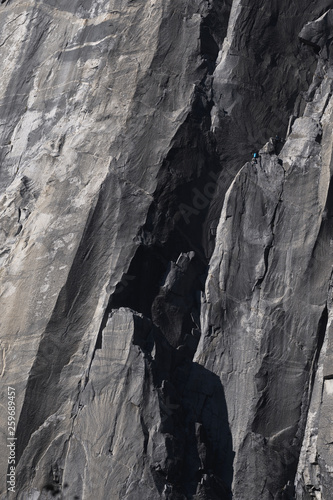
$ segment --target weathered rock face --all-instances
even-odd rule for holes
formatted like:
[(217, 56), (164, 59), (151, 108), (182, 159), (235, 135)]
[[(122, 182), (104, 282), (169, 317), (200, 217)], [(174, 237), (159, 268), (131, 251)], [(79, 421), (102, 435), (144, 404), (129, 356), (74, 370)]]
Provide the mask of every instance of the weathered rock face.
[[(172, 499), (250, 500), (331, 498), (333, 487), (332, 416), (333, 405), (332, 328), (332, 133), (333, 17), (330, 0), (281, 2), (155, 0), (38, 1), (8, 0), (0, 4), (0, 47), (2, 78), (0, 111), (1, 351), (1, 429), (0, 494), (2, 499)], [(15, 389), (16, 426), (15, 457), (15, 493), (8, 490), (8, 386)], [(248, 162), (252, 152), (260, 150), (256, 161)]]

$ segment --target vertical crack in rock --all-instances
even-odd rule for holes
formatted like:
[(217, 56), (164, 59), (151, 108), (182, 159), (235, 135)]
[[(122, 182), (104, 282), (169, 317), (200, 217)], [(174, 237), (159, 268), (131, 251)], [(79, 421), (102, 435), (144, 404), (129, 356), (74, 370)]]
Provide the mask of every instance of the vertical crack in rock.
[(320, 318), (318, 326), (317, 344), (310, 371), (309, 388), (308, 407), (310, 402), (314, 386), (315, 379), (317, 372), (319, 359), (324, 341), (326, 333), (328, 321), (328, 311), (326, 304), (325, 307)]

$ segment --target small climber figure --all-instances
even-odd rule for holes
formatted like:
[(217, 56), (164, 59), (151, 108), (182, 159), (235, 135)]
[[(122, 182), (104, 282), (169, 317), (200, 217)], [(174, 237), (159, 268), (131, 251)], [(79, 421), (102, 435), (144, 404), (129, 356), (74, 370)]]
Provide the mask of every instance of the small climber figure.
[(256, 152), (254, 154), (253, 152), (252, 165), (257, 164), (258, 155)]

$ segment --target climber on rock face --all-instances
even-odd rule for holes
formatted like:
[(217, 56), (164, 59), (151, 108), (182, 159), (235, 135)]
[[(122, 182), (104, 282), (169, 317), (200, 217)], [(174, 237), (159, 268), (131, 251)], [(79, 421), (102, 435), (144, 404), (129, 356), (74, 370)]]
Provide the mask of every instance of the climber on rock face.
[(257, 164), (258, 155), (255, 151), (255, 153), (253, 153), (252, 164)]

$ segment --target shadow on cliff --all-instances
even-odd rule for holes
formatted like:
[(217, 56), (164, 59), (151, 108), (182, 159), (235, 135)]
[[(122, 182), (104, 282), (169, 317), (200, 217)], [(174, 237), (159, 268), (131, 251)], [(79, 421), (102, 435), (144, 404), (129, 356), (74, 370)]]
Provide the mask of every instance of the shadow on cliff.
[(199, 364), (192, 362), (190, 352), (182, 346), (175, 348), (170, 345), (160, 330), (156, 329), (154, 335), (156, 352), (152, 365), (154, 384), (159, 391), (161, 415), (161, 431), (165, 437), (167, 459), (162, 463), (151, 465), (151, 472), (156, 485), (160, 492), (165, 491), (165, 485), (170, 485), (169, 499), (184, 498), (191, 500), (207, 499), (212, 500), (228, 500), (232, 498), (231, 487), (233, 476), (233, 466), (234, 454), (232, 448), (232, 440), (224, 391), (219, 377)]
[(208, 498), (212, 500), (228, 500), (232, 497), (231, 492), (231, 487), (233, 476), (233, 464), (234, 454), (232, 448), (232, 438), (228, 420), (228, 414), (223, 386), (218, 376), (196, 363), (192, 363), (188, 380), (184, 390), (182, 404), (184, 410), (186, 426), (185, 447), (185, 464), (184, 471), (187, 482), (191, 477), (193, 486), (189, 483), (189, 493), (191, 494), (200, 479), (200, 484), (196, 490), (197, 498)]
[[(166, 458), (165, 462), (151, 463), (150, 468), (153, 479), (161, 495), (169, 488), (166, 498), (174, 500), (180, 498), (192, 499), (227, 500), (232, 499), (231, 488), (233, 476), (233, 462), (232, 439), (228, 421), (228, 414), (224, 391), (219, 377), (202, 366), (192, 361), (200, 336), (197, 325), (200, 313), (200, 300), (205, 274), (201, 282), (200, 274), (204, 272), (203, 261), (192, 252), (181, 253), (176, 263), (167, 261), (166, 255), (158, 251), (156, 247), (144, 248), (139, 247), (128, 273), (112, 298), (107, 309), (105, 321), (111, 311), (121, 307), (130, 307), (150, 318), (153, 324), (155, 353), (150, 359), (154, 384), (159, 394), (161, 417), (161, 432), (165, 436)], [(102, 347), (99, 341), (97, 348)]]

